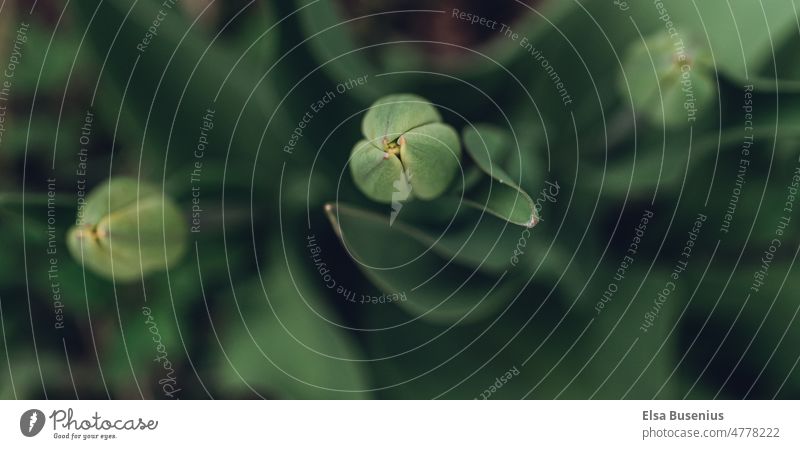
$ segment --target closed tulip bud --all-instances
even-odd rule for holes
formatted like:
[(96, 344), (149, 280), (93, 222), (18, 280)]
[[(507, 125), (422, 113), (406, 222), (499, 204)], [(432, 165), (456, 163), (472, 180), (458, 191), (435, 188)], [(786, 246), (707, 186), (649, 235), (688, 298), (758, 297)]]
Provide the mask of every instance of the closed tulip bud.
[(187, 236), (185, 222), (178, 207), (171, 199), (164, 197), (160, 189), (132, 178), (117, 177), (99, 186), (88, 194), (79, 222), (68, 231), (67, 243), (72, 256), (87, 269), (104, 277), (118, 281), (133, 281), (155, 271), (165, 270), (174, 264), (185, 252)]
[(442, 195), (459, 170), (461, 151), (458, 135), (453, 128), (443, 123), (440, 114), (430, 102), (416, 95), (401, 94), (382, 97), (370, 107), (362, 122), (363, 139), (356, 144), (351, 153), (350, 168), (356, 186), (367, 196), (376, 201), (385, 203), (417, 197), (426, 201)]

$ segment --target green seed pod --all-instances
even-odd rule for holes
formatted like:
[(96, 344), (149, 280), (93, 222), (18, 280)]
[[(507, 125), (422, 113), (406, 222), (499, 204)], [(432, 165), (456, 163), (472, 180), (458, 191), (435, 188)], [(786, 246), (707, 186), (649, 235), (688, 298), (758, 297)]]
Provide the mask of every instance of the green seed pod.
[(400, 94), (383, 97), (373, 104), (363, 119), (362, 130), (365, 138), (357, 143), (351, 152), (350, 167), (355, 184), (368, 197), (378, 202), (389, 203), (408, 199), (412, 196), (425, 200), (434, 199), (443, 193), (456, 175), (460, 163), (461, 149), (458, 136), (453, 128), (443, 123), (440, 115), (431, 103), (416, 95)]
[(168, 269), (184, 254), (186, 247), (186, 225), (180, 210), (172, 200), (163, 196), (160, 189), (132, 178), (116, 177), (95, 188), (87, 197), (82, 210), (79, 209), (77, 224), (68, 231), (67, 244), (72, 256), (86, 268), (102, 276), (119, 281), (134, 281), (152, 272)]
[(644, 117), (653, 124), (671, 127), (693, 125), (701, 111), (713, 101), (716, 95), (715, 76), (707, 53), (703, 47), (693, 47), (679, 38), (675, 38), (660, 33), (643, 42), (638, 41), (629, 48), (623, 63), (624, 76), (619, 76), (618, 88), (625, 101), (630, 96), (636, 113)]

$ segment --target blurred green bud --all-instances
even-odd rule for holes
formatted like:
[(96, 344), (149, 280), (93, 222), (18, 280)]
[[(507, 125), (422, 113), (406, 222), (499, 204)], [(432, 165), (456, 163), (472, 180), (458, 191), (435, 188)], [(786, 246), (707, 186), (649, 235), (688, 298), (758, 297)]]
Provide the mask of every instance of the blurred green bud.
[(618, 85), (621, 94), (625, 99), (630, 95), (635, 112), (654, 124), (659, 125), (663, 124), (668, 127), (684, 126), (693, 124), (703, 109), (713, 101), (716, 95), (715, 74), (708, 54), (704, 47), (693, 46), (681, 38), (660, 33), (643, 41), (638, 41), (629, 48), (623, 63), (624, 76), (620, 75)]
[(350, 167), (355, 184), (368, 197), (378, 202), (389, 203), (406, 200), (413, 196), (425, 200), (434, 199), (443, 193), (456, 175), (460, 164), (461, 149), (458, 136), (453, 128), (443, 123), (440, 115), (432, 104), (419, 96), (408, 94), (399, 94), (382, 97), (370, 107), (362, 122), (362, 131), (365, 138), (357, 143), (351, 152)]
[(131, 178), (116, 177), (90, 191), (81, 210), (79, 207), (77, 223), (68, 231), (67, 244), (72, 256), (86, 268), (102, 276), (119, 281), (134, 281), (152, 272), (168, 269), (185, 253), (187, 239), (185, 222), (179, 209), (173, 201), (164, 197), (158, 188)]

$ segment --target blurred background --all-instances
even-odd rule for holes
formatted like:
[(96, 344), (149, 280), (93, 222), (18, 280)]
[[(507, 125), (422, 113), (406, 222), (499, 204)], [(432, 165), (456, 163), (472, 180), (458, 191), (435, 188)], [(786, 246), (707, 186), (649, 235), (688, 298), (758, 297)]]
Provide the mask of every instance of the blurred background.
[[(800, 182), (800, 22), (796, 0), (621, 1), (579, 0), (477, 1), (362, 0), (228, 1), (185, 0), (3, 1), (0, 7), (0, 397), (6, 399), (380, 398), (547, 399), (800, 398), (800, 350), (797, 189)], [(458, 132), (477, 123), (491, 124), (514, 135), (506, 155), (494, 161), (533, 199), (543, 220), (531, 230), (486, 214), (453, 212), (451, 200), (410, 201), (389, 228), (390, 206), (373, 203), (354, 186), (348, 167), (349, 152), (361, 137), (361, 117), (374, 100), (393, 93), (414, 93), (431, 101)], [(120, 175), (151, 185), (180, 208), (185, 232), (185, 252), (176, 264), (130, 281), (104, 277), (84, 267), (69, 253), (66, 236), (87, 193)]]

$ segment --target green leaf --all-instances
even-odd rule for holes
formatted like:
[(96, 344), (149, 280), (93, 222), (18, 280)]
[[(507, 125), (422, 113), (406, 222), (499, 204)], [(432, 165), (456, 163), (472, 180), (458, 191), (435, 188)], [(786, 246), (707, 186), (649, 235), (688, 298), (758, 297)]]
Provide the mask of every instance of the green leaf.
[[(195, 162), (192, 151), (176, 151), (177, 147), (193, 149), (198, 145), (199, 129), (209, 109), (213, 110), (213, 129), (209, 134), (204, 156), (207, 166), (224, 158), (229, 147), (233, 152), (242, 152), (251, 158), (259, 146), (274, 143), (273, 139), (283, 141), (283, 130), (290, 128), (282, 111), (274, 109), (277, 102), (274, 90), (269, 87), (274, 80), (272, 73), (261, 81), (262, 69), (254, 70), (253, 62), (271, 54), (261, 42), (275, 43), (277, 38), (277, 28), (270, 31), (245, 54), (245, 48), (231, 48), (230, 43), (219, 38), (213, 41), (195, 28), (177, 11), (165, 15), (152, 39), (144, 47), (143, 38), (159, 14), (159, 3), (141, 1), (134, 4), (120, 0), (109, 0), (98, 6), (94, 1), (76, 0), (78, 27), (88, 27), (86, 44), (99, 62), (105, 61), (103, 77), (90, 79), (91, 86), (98, 82), (94, 105), (99, 109), (98, 116), (110, 130), (117, 128), (114, 118), (120, 116), (129, 124), (132, 117), (141, 123), (141, 128), (118, 127), (128, 146), (139, 148), (161, 164), (185, 161)], [(268, 132), (262, 143), (265, 124), (272, 117), (269, 130), (278, 129), (279, 138)], [(264, 169), (278, 175), (280, 164), (267, 162)], [(246, 17), (257, 7), (253, 4), (239, 17)], [(279, 157), (279, 153), (261, 152), (265, 158)], [(270, 23), (262, 23), (262, 32), (269, 28)], [(90, 27), (88, 21), (99, 7)]]
[(517, 225), (529, 227), (535, 226), (540, 219), (533, 201), (501, 167), (502, 157), (510, 151), (506, 147), (510, 146), (511, 140), (504, 132), (498, 128), (482, 125), (466, 128), (463, 132), (463, 138), (466, 150), (476, 165), (491, 178), (482, 183), (467, 195), (465, 203), (469, 205), (483, 210)]
[(399, 94), (381, 98), (373, 104), (363, 118), (362, 130), (367, 139), (358, 143), (351, 153), (351, 171), (356, 185), (370, 198), (377, 201), (397, 205), (413, 196), (430, 201), (445, 192), (455, 176), (460, 164), (461, 149), (457, 134), (450, 126), (440, 123), (441, 117), (436, 109), (429, 102), (415, 95)]
[[(713, 267), (701, 278), (702, 273), (687, 272), (693, 285), (699, 286), (691, 304), (686, 306), (686, 316), (680, 324), (683, 332), (692, 338), (685, 340), (676, 350), (686, 357), (684, 370), (696, 388), (704, 386), (711, 389), (714, 394), (729, 392), (729, 396), (741, 398), (750, 389), (748, 398), (796, 398), (800, 390), (800, 373), (797, 369), (797, 361), (800, 357), (800, 346), (796, 343), (800, 337), (800, 328), (796, 325), (800, 309), (796, 293), (800, 287), (796, 273), (797, 245), (780, 247), (775, 253), (773, 263), (759, 286), (756, 276), (762, 274), (761, 253), (769, 248), (770, 243), (766, 242), (753, 249), (759, 253), (740, 264), (737, 256), (738, 250), (716, 255), (729, 261), (724, 267)], [(715, 333), (703, 329), (717, 329)], [(724, 373), (721, 378), (713, 373)], [(729, 377), (726, 385), (721, 383)]]
[[(475, 124), (464, 129), (463, 134), (464, 141), (469, 150), (479, 153), (474, 156), (470, 153), (473, 159), (484, 170), (493, 166), (501, 167), (508, 158), (514, 145), (513, 141), (510, 134), (504, 130), (496, 126), (488, 124)], [(512, 182), (510, 178), (506, 177), (507, 182)]]
[[(485, 234), (479, 239), (471, 240), (471, 233), (457, 232), (436, 241), (430, 236), (400, 222), (389, 223), (388, 217), (347, 206), (327, 204), (326, 212), (337, 234), (350, 255), (365, 275), (386, 294), (397, 294), (406, 299), (396, 303), (415, 316), (434, 322), (465, 322), (481, 319), (491, 314), (506, 302), (518, 283), (504, 273), (490, 276), (471, 266), (481, 266), (484, 262), (478, 260), (480, 250), (485, 251), (484, 260), (493, 260), (486, 265), (489, 270), (501, 268), (506, 261), (500, 262), (494, 258), (504, 256), (509, 260), (512, 254), (508, 245), (519, 237), (509, 232), (505, 235), (513, 238), (497, 245), (502, 234), (497, 234), (493, 243), (489, 234)], [(460, 253), (464, 247), (471, 249)]]
[(296, 255), (290, 251), (285, 255), (276, 249), (268, 260), (267, 271), (260, 282), (251, 282), (237, 289), (236, 302), (245, 311), (228, 320), (228, 327), (219, 341), (225, 354), (217, 357), (215, 364), (221, 387), (228, 393), (241, 393), (252, 389), (262, 396), (292, 399), (364, 399), (370, 396), (363, 358), (354, 341), (338, 326), (321, 318), (333, 316), (314, 279), (310, 279)]
[[(396, 214), (397, 219), (391, 225), (392, 230), (402, 235), (409, 237), (426, 246), (444, 259), (451, 259), (458, 264), (479, 269), (484, 272), (499, 275), (509, 267), (521, 236), (519, 228), (490, 214), (483, 214), (478, 210), (466, 207), (455, 198), (444, 197), (430, 202), (413, 202), (406, 205)], [(385, 217), (390, 215), (389, 210), (385, 216), (342, 203), (337, 203), (336, 207), (340, 215), (345, 214), (355, 217), (361, 215), (366, 220), (376, 220), (381, 226), (385, 221)], [(438, 215), (436, 220), (423, 221), (422, 216), (431, 216), (431, 210), (435, 210)]]
[(362, 131), (365, 137), (374, 145), (381, 147), (387, 143), (395, 141), (404, 133), (420, 126), (441, 121), (441, 116), (433, 105), (423, 98), (412, 94), (396, 94), (383, 97), (375, 102), (369, 109), (362, 122)]
[(27, 33), (27, 42), (25, 43), (24, 64), (19, 64), (18, 69), (14, 76), (14, 88), (32, 95), (35, 91), (40, 95), (44, 92), (52, 92), (57, 95), (64, 90), (68, 79), (72, 76), (72, 83), (80, 82), (85, 67), (80, 64), (80, 57), (73, 68), (73, 61), (76, 57), (80, 46), (80, 37), (72, 27), (60, 27), (57, 35), (53, 35), (53, 29), (34, 21)]
[[(546, 384), (534, 392), (534, 398), (553, 398), (566, 381), (577, 369), (575, 357), (569, 357), (557, 364), (581, 331), (572, 316), (560, 322), (559, 310), (553, 308), (554, 302), (548, 303), (530, 320), (533, 311), (540, 303), (519, 300), (505, 313), (490, 325), (483, 323), (453, 327), (419, 321), (375, 334), (366, 342), (376, 378), (376, 387), (383, 387), (380, 398), (395, 399), (409, 398), (482, 399), (482, 394), (489, 399), (520, 399), (546, 375), (563, 384), (556, 387)], [(387, 328), (403, 318), (388, 311), (377, 311), (367, 315), (366, 323), (373, 328)], [(555, 326), (558, 330), (557, 338), (552, 338), (539, 348), (535, 356), (526, 364), (526, 357), (534, 351)], [(510, 374), (509, 379), (498, 389), (493, 387), (498, 378)], [(585, 388), (584, 398), (592, 392)]]
[[(622, 281), (615, 281), (611, 266), (603, 267), (603, 274), (585, 290), (596, 294), (582, 295), (583, 306), (591, 309), (594, 320), (587, 333), (587, 338), (578, 360), (582, 365), (581, 371), (570, 377), (570, 387), (563, 392), (563, 397), (586, 398), (579, 390), (588, 386), (592, 389), (592, 399), (662, 399), (675, 397), (677, 376), (671, 376), (676, 360), (674, 349), (681, 337), (675, 330), (676, 317), (688, 297), (689, 282), (672, 292), (666, 302), (656, 304), (657, 294), (671, 278), (671, 273), (661, 268), (646, 272), (643, 266), (628, 271)], [(620, 288), (607, 303), (602, 300), (610, 281)]]
[(384, 203), (391, 203), (395, 192), (404, 192), (403, 186), (407, 186), (407, 180), (402, 164), (397, 156), (381, 151), (365, 140), (361, 140), (354, 147), (351, 153), (350, 167), (353, 180), (362, 192), (372, 200)]
[[(588, 176), (581, 186), (590, 189), (602, 188), (604, 194), (620, 197), (642, 193), (650, 194), (657, 188), (661, 191), (674, 191), (682, 186), (688, 162), (693, 167), (702, 162), (707, 162), (718, 152), (723, 155), (731, 151), (739, 150), (743, 137), (741, 124), (734, 122), (731, 125), (705, 133), (689, 136), (688, 133), (667, 134), (666, 138), (656, 135), (645, 136), (641, 139), (635, 156), (625, 157), (608, 164), (605, 169), (601, 166), (588, 170)], [(769, 143), (777, 134), (785, 138), (800, 136), (800, 128), (797, 124), (800, 117), (800, 96), (794, 94), (781, 97), (779, 111), (769, 105), (763, 113), (759, 113), (753, 121), (753, 129), (751, 133), (756, 143)], [(691, 148), (691, 162), (687, 157)], [(687, 176), (691, 178), (691, 172)]]
[(258, 73), (268, 68), (272, 61), (277, 60), (279, 47), (276, 36), (278, 31), (276, 16), (271, 3), (260, 2), (252, 5), (255, 10), (249, 10), (239, 17), (238, 23), (233, 35), (228, 43), (232, 49), (238, 51), (237, 56), (246, 49), (251, 48), (243, 57), (245, 62), (249, 64)]
[[(348, 79), (354, 75), (372, 74), (378, 71), (365, 55), (361, 45), (357, 44), (351, 35), (348, 28), (351, 24), (346, 21), (339, 12), (334, 2), (309, 0), (296, 0), (300, 24), (300, 28), (315, 59), (329, 75), (331, 79), (343, 80)], [(374, 83), (368, 83), (362, 88), (351, 90), (352, 94), (358, 96), (363, 95), (367, 98), (377, 96), (379, 92)]]
[[(627, 105), (629, 96), (635, 113), (646, 118), (656, 126), (687, 126), (696, 120), (697, 111), (703, 112), (715, 98), (717, 89), (708, 54), (703, 52), (704, 48), (688, 40), (685, 44), (687, 48), (681, 51), (676, 51), (673, 39), (662, 33), (658, 33), (643, 41), (634, 41), (625, 54), (623, 68), (625, 75), (618, 78), (618, 88)], [(691, 93), (691, 97), (687, 97), (687, 92)]]
[(461, 158), (461, 150), (458, 136), (452, 127), (439, 123), (434, 123), (413, 128), (402, 135), (403, 142), (400, 148), (400, 156), (412, 188), (412, 195), (427, 200), (433, 199), (441, 195), (450, 184), (458, 171)]

